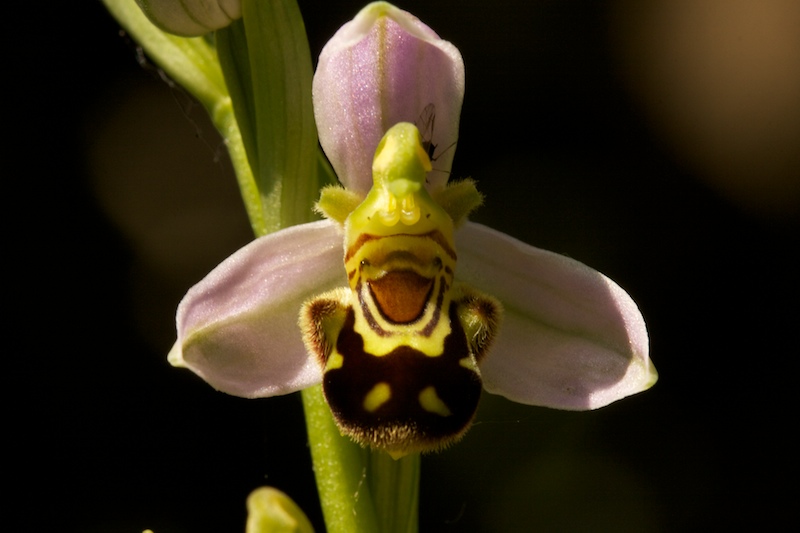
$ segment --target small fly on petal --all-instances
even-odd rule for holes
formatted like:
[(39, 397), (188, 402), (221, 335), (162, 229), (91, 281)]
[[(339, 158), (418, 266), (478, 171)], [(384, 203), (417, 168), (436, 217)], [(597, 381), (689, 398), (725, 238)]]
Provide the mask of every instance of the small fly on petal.
[[(422, 145), (432, 163), (436, 162), (438, 158), (455, 146), (457, 141), (453, 142), (436, 156), (436, 151), (439, 145), (433, 143), (435, 127), (436, 111), (435, 104), (429, 103), (423, 110), (415, 123), (420, 132), (422, 139)], [(440, 171), (447, 173), (449, 171), (441, 170)], [(439, 170), (434, 168), (433, 170)]]

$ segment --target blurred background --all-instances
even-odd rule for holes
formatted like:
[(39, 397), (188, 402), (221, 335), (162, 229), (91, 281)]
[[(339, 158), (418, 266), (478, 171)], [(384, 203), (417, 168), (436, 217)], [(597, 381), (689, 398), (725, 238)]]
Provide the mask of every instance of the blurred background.
[[(652, 390), (591, 413), (569, 413), (524, 406), (485, 394), (475, 426), (459, 446), (423, 459), (421, 531), (481, 532), (554, 531), (648, 532), (768, 529), (792, 521), (797, 447), (789, 433), (796, 421), (797, 257), (800, 209), (800, 4), (791, 0), (512, 1), (397, 1), (461, 49), (467, 68), (467, 91), (453, 176), (475, 178), (488, 201), (473, 218), (540, 247), (571, 256), (607, 274), (633, 295), (647, 319), (659, 382)], [(13, 14), (7, 40), (5, 182), (11, 186), (6, 213), (10, 305), (6, 412), (12, 519), (18, 531), (195, 533), (244, 530), (246, 495), (261, 484), (277, 486), (295, 499), (323, 531), (298, 395), (249, 401), (218, 394), (191, 373), (170, 368), (165, 356), (174, 340), (174, 310), (185, 290), (252, 237), (224, 148), (198, 105), (143, 58), (98, 1), (57, 3)], [(330, 35), (362, 7), (362, 2), (300, 2), (315, 58)]]

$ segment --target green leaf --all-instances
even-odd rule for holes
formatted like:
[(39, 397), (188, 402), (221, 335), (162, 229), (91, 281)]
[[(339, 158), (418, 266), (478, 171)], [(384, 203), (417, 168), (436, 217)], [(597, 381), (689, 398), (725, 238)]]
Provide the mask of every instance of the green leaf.
[(255, 98), (253, 92), (253, 87), (247, 42), (243, 20), (241, 19), (215, 33), (217, 52), (220, 63), (233, 104), (234, 111), (248, 159), (254, 175), (259, 174), (256, 128)]
[(311, 95), (313, 68), (305, 29), (299, 9), (294, 0), (242, 0), (242, 20), (217, 33), (220, 60), (227, 83), (230, 88), (233, 105), (260, 195), (268, 232), (315, 219), (311, 208), (319, 190), (317, 151), (318, 145)]
[(317, 166), (314, 156), (318, 143), (312, 103), (311, 88), (313, 69), (308, 41), (299, 7), (295, 0), (243, 0), (243, 14), (250, 58), (255, 104), (260, 169), (257, 179), (263, 193), (267, 191), (274, 195), (280, 194), (281, 226), (285, 227), (313, 220), (312, 205), (320, 186), (316, 177)]

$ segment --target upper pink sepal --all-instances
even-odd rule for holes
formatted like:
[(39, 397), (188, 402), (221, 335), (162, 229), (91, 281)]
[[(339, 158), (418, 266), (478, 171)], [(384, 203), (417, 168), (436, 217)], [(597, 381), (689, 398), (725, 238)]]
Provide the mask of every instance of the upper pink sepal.
[(428, 187), (432, 192), (442, 189), (446, 184), (454, 155), (464, 91), (464, 64), (458, 49), (412, 15), (385, 2), (375, 2), (362, 9), (354, 19), (340, 28), (322, 50), (313, 81), (314, 111), (321, 145), (343, 185), (350, 190), (364, 194), (372, 187), (372, 163), (376, 148), (386, 131), (399, 122), (417, 123), (425, 141), (436, 147), (434, 169), (428, 176)]

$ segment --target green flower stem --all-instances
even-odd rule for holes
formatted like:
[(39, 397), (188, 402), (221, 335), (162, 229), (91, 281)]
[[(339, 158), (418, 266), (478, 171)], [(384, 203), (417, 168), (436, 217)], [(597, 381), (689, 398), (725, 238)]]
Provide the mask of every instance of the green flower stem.
[(420, 468), (420, 454), (412, 454), (396, 460), (391, 458), (388, 454), (378, 451), (369, 452), (369, 479), (376, 508), (376, 514), (380, 526), (380, 531), (388, 533), (416, 533), (418, 529), (418, 511)]
[(301, 391), (311, 452), (320, 499), (328, 533), (375, 533), (380, 532), (375, 512), (363, 450), (349, 439), (341, 435), (324, 400), (320, 385)]
[(227, 104), (218, 106), (216, 116), (212, 114), (212, 121), (225, 140), (248, 217), (255, 236), (262, 236), (268, 233), (268, 224), (262, 204), (260, 194), (250, 167), (236, 118), (229, 98)]

